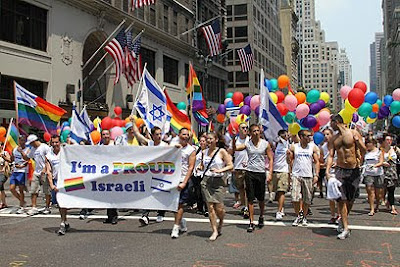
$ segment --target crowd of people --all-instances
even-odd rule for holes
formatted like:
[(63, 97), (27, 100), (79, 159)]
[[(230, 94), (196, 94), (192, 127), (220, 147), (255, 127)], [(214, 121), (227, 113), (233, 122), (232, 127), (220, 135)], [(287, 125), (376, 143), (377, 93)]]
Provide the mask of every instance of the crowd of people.
[[(359, 194), (359, 186), (362, 181), (366, 186), (370, 210), (368, 215), (372, 216), (385, 205), (391, 214), (397, 215), (394, 192), (398, 182), (397, 162), (400, 158), (400, 149), (392, 144), (394, 138), (388, 133), (378, 142), (371, 133), (363, 137), (358, 130), (347, 128), (340, 115), (332, 116), (330, 125), (322, 131), (325, 137), (323, 143), (316, 145), (313, 141), (313, 131), (302, 130), (295, 136), (282, 129), (271, 141), (266, 140), (259, 125), (242, 123), (229, 134), (222, 129), (217, 133), (212, 132), (199, 134), (198, 145), (193, 145), (191, 132), (183, 127), (176, 136), (162, 136), (162, 130), (155, 126), (150, 132), (137, 128), (134, 116), (126, 126), (126, 133), (112, 141), (109, 130), (102, 130), (100, 145), (138, 146), (174, 146), (182, 152), (181, 178), (177, 189), (180, 191), (179, 204), (171, 234), (171, 238), (178, 238), (181, 233), (187, 231), (187, 225), (183, 215), (185, 205), (196, 209), (198, 213), (209, 218), (212, 233), (209, 239), (213, 241), (221, 235), (225, 213), (225, 197), (228, 177), (230, 190), (235, 196), (234, 209), (239, 210), (242, 217), (249, 220), (247, 232), (254, 232), (256, 227), (264, 227), (265, 199), (267, 189), (270, 197), (268, 201), (277, 201), (275, 221), (281, 221), (285, 215), (285, 198), (290, 191), (295, 215), (292, 226), (307, 226), (313, 199), (318, 187), (320, 197), (324, 197), (323, 185), (325, 185), (331, 216), (329, 223), (338, 225), (338, 239), (346, 239), (350, 234), (348, 218), (354, 202)], [(11, 193), (19, 202), (18, 214), (36, 215), (40, 211), (37, 206), (37, 200), (40, 190), (45, 196), (45, 208), (41, 211), (44, 215), (51, 213), (50, 204), (56, 201), (54, 195), (58, 192), (57, 183), (60, 164), (60, 150), (62, 145), (70, 145), (72, 141), (62, 144), (58, 135), (51, 136), (50, 145), (40, 141), (36, 135), (31, 134), (26, 138), (20, 135), (17, 146), (10, 154), (1, 150), (0, 165), (0, 208), (7, 208), (4, 185), (9, 176)], [(64, 235), (70, 227), (67, 218), (67, 209), (60, 207), (61, 223), (57, 234)], [(118, 209), (107, 209), (107, 218), (105, 224), (118, 224)], [(32, 179), (27, 181), (28, 162), (31, 158), (35, 160), (35, 167)], [(144, 226), (149, 225), (149, 210), (143, 210), (139, 221)], [(25, 193), (28, 188), (31, 195), (31, 208), (26, 208)], [(157, 214), (157, 223), (164, 220), (165, 211), (159, 210)], [(82, 220), (90, 214), (90, 209), (82, 209), (80, 213)], [(259, 211), (258, 223), (255, 223), (255, 203), (258, 203)]]

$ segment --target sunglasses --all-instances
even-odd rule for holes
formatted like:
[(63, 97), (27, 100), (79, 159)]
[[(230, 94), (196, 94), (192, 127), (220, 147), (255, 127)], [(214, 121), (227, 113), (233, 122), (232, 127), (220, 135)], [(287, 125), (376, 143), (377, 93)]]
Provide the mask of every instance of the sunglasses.
[(241, 127), (241, 129), (248, 129), (248, 127)]

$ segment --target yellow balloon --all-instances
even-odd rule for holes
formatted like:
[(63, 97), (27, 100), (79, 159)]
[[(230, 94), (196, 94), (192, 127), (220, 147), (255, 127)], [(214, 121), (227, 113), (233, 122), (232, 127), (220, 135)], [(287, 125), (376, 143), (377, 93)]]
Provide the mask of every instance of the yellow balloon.
[(353, 113), (352, 111), (349, 111), (345, 109), (342, 109), (339, 113), (339, 114), (343, 119), (344, 123), (346, 124), (350, 123), (352, 119)]
[(93, 124), (96, 129), (99, 128), (100, 123), (101, 125), (101, 120), (98, 116), (97, 118), (93, 120)]
[(301, 129), (299, 124), (297, 123), (294, 123), (290, 124), (288, 128), (289, 132), (293, 135), (297, 135), (300, 130)]
[(357, 109), (358, 108), (354, 108), (350, 103), (348, 99), (346, 99), (345, 102), (345, 110), (349, 111), (347, 112), (352, 112), (354, 113)]
[(371, 119), (373, 118), (368, 117), (366, 121), (368, 124), (372, 124), (372, 123), (376, 122), (377, 118)]
[(326, 103), (328, 103), (330, 99), (330, 97), (328, 93), (326, 92), (322, 92), (320, 95), (320, 99), (324, 101)]
[(239, 107), (242, 107), (244, 104), (243, 100), (239, 105)]
[(275, 105), (277, 103), (278, 99), (277, 95), (273, 92), (270, 92), (270, 95), (271, 99)]
[(243, 114), (239, 114), (236, 118), (236, 123), (240, 124), (241, 123), (246, 122), (247, 116), (248, 115)]

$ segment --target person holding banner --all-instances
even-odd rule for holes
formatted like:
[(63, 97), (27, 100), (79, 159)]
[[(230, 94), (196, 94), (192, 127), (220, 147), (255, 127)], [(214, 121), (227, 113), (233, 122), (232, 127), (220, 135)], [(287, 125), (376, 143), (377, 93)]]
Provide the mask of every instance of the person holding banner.
[[(209, 218), (213, 232), (209, 239), (214, 242), (221, 233), (225, 213), (224, 202), (224, 190), (225, 183), (223, 179), (224, 173), (233, 169), (232, 158), (224, 148), (218, 148), (217, 146), (218, 136), (214, 133), (208, 133), (207, 138), (208, 148), (203, 151), (203, 156), (202, 167), (204, 172), (202, 182), (201, 180), (202, 193), (207, 204), (209, 213)], [(218, 227), (216, 220), (217, 216), (219, 220)]]
[(180, 196), (178, 209), (175, 215), (175, 222), (171, 234), (171, 238), (179, 238), (179, 232), (186, 232), (187, 230), (186, 221), (183, 217), (184, 210), (183, 209), (184, 205), (189, 199), (189, 193), (188, 182), (193, 173), (196, 157), (196, 151), (194, 147), (189, 144), (189, 140), (190, 136), (188, 128), (181, 128), (179, 131), (179, 144), (181, 148), (182, 156), (181, 179), (177, 189), (180, 191)]

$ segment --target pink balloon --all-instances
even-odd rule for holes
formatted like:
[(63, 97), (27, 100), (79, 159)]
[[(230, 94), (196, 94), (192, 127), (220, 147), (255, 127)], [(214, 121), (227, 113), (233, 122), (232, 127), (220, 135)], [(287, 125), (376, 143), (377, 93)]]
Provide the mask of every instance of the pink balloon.
[(330, 121), (330, 113), (327, 111), (324, 110), (320, 112), (318, 116), (318, 121), (321, 126), (325, 125), (326, 124)]
[(225, 107), (226, 106), (228, 102), (232, 101), (232, 98), (226, 98), (224, 102)]
[(400, 88), (398, 88), (394, 90), (392, 94), (393, 100), (398, 101), (400, 101)]
[(349, 92), (353, 89), (349, 86), (346, 85), (344, 86), (340, 89), (340, 93), (341, 97), (343, 100), (347, 99)]
[(297, 98), (293, 95), (287, 95), (284, 100), (284, 104), (285, 104), (289, 111), (293, 111), (295, 110), (298, 103)]
[(310, 110), (308, 105), (306, 104), (301, 104), (297, 106), (296, 111), (296, 117), (299, 119), (305, 118), (309, 113)]
[(117, 127), (113, 127), (111, 130), (111, 131), (110, 135), (111, 139), (115, 140), (115, 138), (122, 135), (123, 133), (123, 129), (121, 127), (115, 126)]
[(252, 110), (255, 110), (260, 104), (260, 96), (258, 95), (256, 95), (252, 97), (250, 102), (250, 106)]
[(230, 121), (231, 125), (232, 123), (236, 123), (236, 117), (230, 117)]

